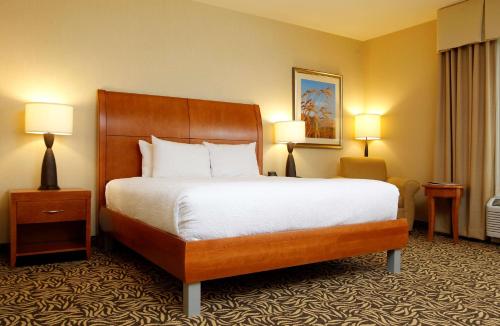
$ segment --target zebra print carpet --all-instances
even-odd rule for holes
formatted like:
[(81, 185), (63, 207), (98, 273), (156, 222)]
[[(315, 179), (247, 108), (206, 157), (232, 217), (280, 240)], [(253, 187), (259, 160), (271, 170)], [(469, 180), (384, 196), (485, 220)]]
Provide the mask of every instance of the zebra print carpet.
[(415, 231), (403, 253), (403, 272), (397, 276), (385, 272), (385, 257), (382, 253), (312, 265), (206, 282), (202, 283), (202, 315), (190, 318), (183, 316), (181, 305), (181, 284), (165, 272), (126, 249), (120, 248), (110, 255), (96, 249), (89, 261), (76, 261), (27, 266), (10, 269), (4, 256), (0, 261), (0, 325), (403, 325), (500, 325), (500, 250), (498, 245), (462, 240), (455, 246), (448, 237), (436, 236), (433, 243), (426, 241), (424, 234)]

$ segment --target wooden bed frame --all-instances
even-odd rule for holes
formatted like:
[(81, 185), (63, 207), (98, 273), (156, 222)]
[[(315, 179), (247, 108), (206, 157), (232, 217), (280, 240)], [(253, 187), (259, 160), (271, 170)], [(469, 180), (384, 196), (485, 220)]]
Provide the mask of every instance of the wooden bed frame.
[(232, 103), (106, 91), (98, 89), (98, 200), (99, 214), (98, 223), (100, 234), (117, 240), (167, 271), (183, 282), (183, 300), (184, 312), (190, 316), (200, 314), (201, 281), (312, 263), (384, 251), (388, 251), (388, 271), (396, 273), (400, 271), (401, 249), (407, 244), (408, 238), (407, 224), (405, 219), (333, 227), (281, 232), (212, 240), (186, 241), (172, 234), (150, 226), (138, 220), (107, 209), (105, 201), (105, 184), (112, 179), (141, 176), (141, 158), (138, 146), (138, 139), (150, 140), (150, 135), (169, 140), (188, 143), (200, 143), (204, 140), (216, 143), (234, 144), (256, 142), (256, 154), (261, 174), (263, 155), (262, 124), (259, 105)]

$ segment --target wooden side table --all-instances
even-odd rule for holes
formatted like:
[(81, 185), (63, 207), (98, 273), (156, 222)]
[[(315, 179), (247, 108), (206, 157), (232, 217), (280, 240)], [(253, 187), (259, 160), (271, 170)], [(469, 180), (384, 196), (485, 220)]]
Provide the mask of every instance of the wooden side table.
[(90, 209), (91, 191), (82, 189), (63, 189), (59, 190), (10, 190), (10, 265), (14, 267), (18, 257), (42, 254), (76, 251), (85, 251), (88, 259), (90, 255)]
[(458, 184), (450, 184), (428, 183), (423, 186), (427, 197), (428, 211), (428, 240), (432, 242), (435, 225), (435, 198), (448, 198), (452, 199), (452, 203), (451, 216), (453, 239), (456, 244), (458, 241), (458, 218), (461, 198), (463, 194), (463, 186)]

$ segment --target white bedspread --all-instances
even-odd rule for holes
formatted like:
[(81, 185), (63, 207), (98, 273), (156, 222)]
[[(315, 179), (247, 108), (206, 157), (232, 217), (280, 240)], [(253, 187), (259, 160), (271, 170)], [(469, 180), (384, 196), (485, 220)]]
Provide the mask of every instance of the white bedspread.
[(136, 218), (150, 225), (174, 234), (186, 240), (212, 239), (281, 231), (333, 226), (396, 219), (399, 190), (389, 183), (371, 180), (353, 179), (316, 179), (273, 177), (260, 176), (249, 178), (209, 178), (205, 179), (167, 178), (143, 178), (139, 177), (113, 180), (106, 185), (106, 197), (107, 207), (130, 217)]

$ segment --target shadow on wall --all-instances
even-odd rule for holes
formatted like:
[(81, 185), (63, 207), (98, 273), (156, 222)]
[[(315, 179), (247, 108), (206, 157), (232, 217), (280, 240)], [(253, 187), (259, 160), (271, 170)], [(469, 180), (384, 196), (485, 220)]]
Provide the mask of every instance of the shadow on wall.
[[(8, 219), (9, 215), (8, 213), (8, 193), (9, 192), (5, 191), (4, 192), (0, 192), (0, 207), (4, 207), (7, 208), (5, 211), (5, 215), (6, 217), (5, 222), (7, 223), (4, 223), (0, 220), (0, 239), (9, 239), (8, 224), (9, 226)], [(2, 226), (3, 223), (5, 226), (6, 227), (1, 227)]]

